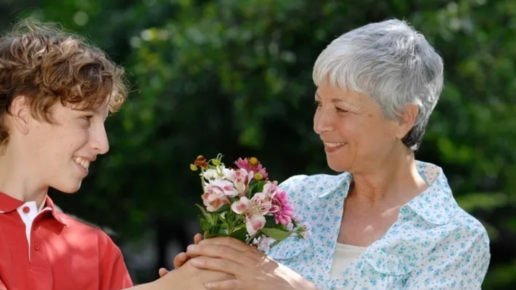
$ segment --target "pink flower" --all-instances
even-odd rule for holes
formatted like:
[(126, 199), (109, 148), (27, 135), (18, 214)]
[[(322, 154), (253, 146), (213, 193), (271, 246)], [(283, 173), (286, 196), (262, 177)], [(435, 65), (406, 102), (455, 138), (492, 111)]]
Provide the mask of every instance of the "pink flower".
[(276, 187), (276, 192), (272, 199), (272, 207), (271, 212), (273, 212), (274, 217), (277, 224), (287, 225), (292, 222), (292, 220), (294, 217), (293, 207), (289, 204), (288, 195), (286, 192)]
[(241, 197), (239, 201), (234, 202), (231, 206), (231, 208), (235, 213), (240, 214), (245, 214), (246, 220), (246, 227), (247, 231), (251, 236), (264, 227), (266, 221), (264, 216), (269, 212), (272, 206), (271, 199), (262, 193), (257, 193), (249, 200), (246, 196)]
[(268, 182), (263, 186), (262, 193), (264, 194), (271, 199), (278, 193), (279, 189), (277, 185), (277, 182)]
[(247, 158), (245, 159), (239, 158), (235, 163), (235, 164), (238, 168), (246, 170), (248, 172), (250, 171), (251, 167), (251, 165), (248, 159)]
[(252, 170), (256, 175), (256, 173), (260, 173), (262, 176), (262, 180), (268, 180), (268, 173), (266, 172), (266, 168), (262, 167), (262, 165), (260, 164), (252, 168)]
[(228, 179), (232, 181), (233, 181), (234, 186), (238, 192), (239, 196), (244, 196), (248, 187), (249, 183), (253, 176), (253, 172), (249, 172), (244, 169), (239, 169), (235, 170), (231, 170), (228, 175)]
[(235, 164), (238, 168), (246, 170), (248, 172), (252, 172), (256, 175), (258, 173), (260, 173), (262, 177), (261, 180), (268, 180), (268, 173), (266, 172), (266, 168), (265, 168), (259, 163), (253, 165), (248, 158), (243, 159), (239, 158), (235, 163)]
[(206, 186), (206, 190), (219, 190), (223, 191), (224, 195), (231, 197), (236, 197), (239, 193), (232, 182), (227, 180), (217, 179), (209, 182)]
[(202, 196), (203, 202), (206, 207), (208, 211), (212, 212), (218, 210), (224, 205), (230, 203), (228, 196), (233, 197), (238, 195), (238, 192), (230, 181), (222, 180), (211, 180), (205, 187), (205, 192)]
[(212, 212), (217, 210), (221, 208), (224, 204), (229, 204), (229, 198), (219, 191), (206, 191), (202, 196), (203, 202), (207, 209), (207, 211)]
[(265, 225), (266, 221), (265, 217), (262, 215), (253, 215), (249, 217), (247, 217), (246, 226), (247, 232), (252, 236), (256, 234), (258, 230), (262, 229)]
[(239, 201), (234, 202), (231, 206), (231, 208), (234, 212), (238, 214), (242, 214), (246, 212), (248, 210), (250, 201), (247, 197), (243, 196), (244, 197), (241, 197)]

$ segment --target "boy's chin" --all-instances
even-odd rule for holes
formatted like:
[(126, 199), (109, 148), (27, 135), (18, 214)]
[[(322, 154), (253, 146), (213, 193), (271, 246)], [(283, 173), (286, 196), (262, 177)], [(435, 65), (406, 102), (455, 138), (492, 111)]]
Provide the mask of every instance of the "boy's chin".
[(73, 194), (80, 190), (81, 184), (81, 182), (76, 183), (72, 184), (60, 184), (55, 186), (51, 186), (55, 189), (63, 193), (69, 194)]

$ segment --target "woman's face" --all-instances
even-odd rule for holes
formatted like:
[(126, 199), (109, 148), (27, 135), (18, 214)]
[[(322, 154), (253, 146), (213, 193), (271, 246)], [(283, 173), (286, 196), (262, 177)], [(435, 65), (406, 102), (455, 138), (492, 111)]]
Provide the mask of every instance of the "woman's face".
[(404, 146), (400, 139), (409, 131), (403, 131), (399, 122), (388, 119), (384, 116), (378, 104), (366, 94), (353, 91), (345, 91), (326, 84), (318, 87), (315, 97), (317, 106), (314, 118), (314, 130), (323, 141), (329, 167), (338, 172), (344, 172), (357, 173), (366, 170), (373, 170), (383, 164), (399, 145)]

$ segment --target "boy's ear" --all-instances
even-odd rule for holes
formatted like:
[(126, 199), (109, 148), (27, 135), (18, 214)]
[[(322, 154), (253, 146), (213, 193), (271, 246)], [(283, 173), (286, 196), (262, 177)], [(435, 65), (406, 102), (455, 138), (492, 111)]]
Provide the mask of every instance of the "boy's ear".
[(10, 107), (8, 116), (15, 128), (12, 129), (17, 129), (20, 133), (25, 134), (29, 133), (29, 129), (32, 119), (32, 117), (30, 109), (30, 105), (27, 98), (24, 96), (18, 96), (13, 99)]

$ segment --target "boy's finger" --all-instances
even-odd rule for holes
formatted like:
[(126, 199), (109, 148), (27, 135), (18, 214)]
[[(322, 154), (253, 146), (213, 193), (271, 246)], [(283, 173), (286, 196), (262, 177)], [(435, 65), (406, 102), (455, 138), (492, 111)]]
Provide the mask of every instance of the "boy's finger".
[(159, 272), (159, 276), (160, 278), (164, 276), (168, 273), (168, 272), (169, 271), (164, 268), (160, 268), (158, 272)]
[(188, 261), (189, 257), (186, 253), (182, 252), (175, 256), (173, 263), (174, 265), (174, 269), (176, 269), (180, 267)]

